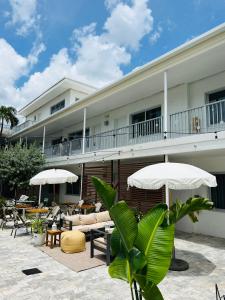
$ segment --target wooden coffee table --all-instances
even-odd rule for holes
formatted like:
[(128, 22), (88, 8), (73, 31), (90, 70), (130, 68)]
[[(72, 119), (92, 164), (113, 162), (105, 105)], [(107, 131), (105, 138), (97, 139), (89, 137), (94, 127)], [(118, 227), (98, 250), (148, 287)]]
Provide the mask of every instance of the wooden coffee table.
[[(61, 233), (64, 231), (58, 230), (47, 230), (46, 235), (46, 246), (48, 246), (50, 242), (50, 248), (53, 248), (57, 243), (58, 242), (59, 247), (61, 244)], [(50, 241), (49, 240), (49, 235), (50, 237)]]

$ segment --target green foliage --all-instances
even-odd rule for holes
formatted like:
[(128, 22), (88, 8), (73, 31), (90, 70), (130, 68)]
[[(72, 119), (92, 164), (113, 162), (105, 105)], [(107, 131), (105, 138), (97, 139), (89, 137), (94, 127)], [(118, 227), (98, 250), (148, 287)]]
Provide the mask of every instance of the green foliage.
[(13, 107), (0, 106), (0, 137), (2, 136), (4, 123), (5, 121), (8, 125), (9, 123), (11, 128), (12, 128), (17, 125), (19, 121), (17, 117), (16, 118), (16, 113), (17, 113), (15, 108)]
[(114, 278), (118, 278), (127, 281), (130, 285), (133, 298), (133, 286), (136, 299), (140, 299), (140, 294), (137, 288), (137, 282), (141, 290), (141, 292), (146, 299), (157, 300), (162, 300), (163, 298), (157, 286), (157, 285), (165, 276), (168, 270), (171, 260), (174, 238), (174, 225), (163, 227), (161, 226), (167, 212), (167, 206), (161, 204), (152, 209), (143, 217), (139, 223), (133, 210), (129, 208), (125, 201), (120, 201), (115, 204), (115, 198), (116, 192), (111, 186), (94, 176), (93, 182), (99, 195), (108, 209), (116, 227), (112, 233), (111, 242), (112, 253), (115, 257), (109, 268), (109, 274)]
[(116, 190), (104, 181), (100, 179), (97, 177), (93, 176), (92, 179), (92, 181), (98, 194), (103, 202), (108, 211), (114, 205), (116, 197)]
[(8, 185), (12, 191), (16, 191), (19, 189), (29, 188), (29, 180), (42, 169), (45, 162), (40, 150), (34, 145), (30, 145), (28, 148), (19, 144), (14, 145), (16, 146), (12, 146), (8, 149), (4, 149), (0, 150), (0, 179), (3, 183)]
[(198, 220), (198, 215), (199, 211), (204, 210), (210, 210), (213, 208), (214, 204), (209, 199), (200, 197), (193, 197), (195, 198), (190, 198), (184, 203), (183, 204), (180, 200), (176, 200), (176, 201), (171, 207), (170, 205), (169, 216), (169, 222), (170, 224), (174, 224), (186, 215), (188, 215), (193, 222), (197, 222)]
[(44, 223), (45, 225), (45, 219), (41, 219), (37, 218), (37, 219), (32, 220), (31, 225), (32, 230), (34, 233), (43, 234), (45, 230), (45, 228)]

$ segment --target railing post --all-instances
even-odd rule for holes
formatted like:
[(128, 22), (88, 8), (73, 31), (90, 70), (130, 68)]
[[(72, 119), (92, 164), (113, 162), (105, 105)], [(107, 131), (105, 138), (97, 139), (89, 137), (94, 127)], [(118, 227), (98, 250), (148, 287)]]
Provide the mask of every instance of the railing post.
[(165, 133), (164, 137), (167, 138), (168, 128), (167, 124), (168, 108), (168, 88), (167, 75), (167, 71), (164, 71), (164, 135)]
[(83, 113), (83, 132), (82, 147), (82, 154), (85, 154), (85, 150), (86, 134), (86, 116), (87, 110), (85, 106)]

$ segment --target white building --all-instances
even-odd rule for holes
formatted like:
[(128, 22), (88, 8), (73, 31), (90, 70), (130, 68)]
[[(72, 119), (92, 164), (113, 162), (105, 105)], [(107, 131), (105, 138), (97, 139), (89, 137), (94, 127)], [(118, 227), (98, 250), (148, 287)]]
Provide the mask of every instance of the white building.
[(70, 186), (61, 186), (59, 192), (60, 201), (76, 201), (82, 192), (82, 198), (91, 199), (96, 196), (90, 180), (90, 175), (98, 175), (115, 184), (118, 188), (120, 198), (126, 198), (130, 205), (145, 210), (154, 204), (162, 200), (165, 191), (146, 191), (135, 189), (127, 191), (126, 180), (129, 175), (141, 167), (154, 162), (164, 161), (165, 154), (169, 156), (169, 161), (190, 163), (217, 175), (218, 183), (218, 188), (211, 190), (205, 187), (193, 191), (171, 192), (171, 199), (180, 198), (185, 200), (191, 195), (200, 195), (214, 198), (216, 208), (212, 211), (201, 213), (200, 222), (194, 225), (185, 219), (180, 222), (178, 227), (183, 230), (196, 232), (225, 237), (225, 103), (225, 24), (222, 25), (190, 41), (147, 64), (110, 85), (99, 90), (84, 84), (68, 79), (63, 79), (50, 88), (22, 109), (19, 113), (26, 117), (26, 122), (16, 127), (11, 139), (20, 139), (27, 142), (35, 140), (42, 145), (49, 167), (62, 167), (73, 171), (79, 175), (83, 169), (83, 183), (81, 192), (78, 185)]

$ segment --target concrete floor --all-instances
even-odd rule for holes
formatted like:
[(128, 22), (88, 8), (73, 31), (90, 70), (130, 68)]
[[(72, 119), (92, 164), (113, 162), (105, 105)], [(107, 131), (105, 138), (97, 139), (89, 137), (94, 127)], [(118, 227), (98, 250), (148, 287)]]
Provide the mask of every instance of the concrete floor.
[[(107, 268), (103, 266), (78, 273), (74, 272), (55, 261), (50, 257), (43, 253), (32, 245), (30, 236), (17, 236), (14, 240), (10, 235), (10, 230), (4, 230), (0, 232), (0, 299), (3, 300), (40, 300), (38, 299), (47, 300), (53, 299), (68, 300), (73, 299), (90, 300), (121, 300), (130, 299), (130, 294), (128, 285), (122, 281), (116, 280), (112, 280), (107, 273)], [(183, 272), (170, 272), (165, 279), (159, 286), (164, 296), (165, 300), (197, 300), (204, 299), (211, 300), (215, 299), (215, 290), (214, 286), (217, 282), (222, 293), (225, 292), (225, 240), (221, 239), (198, 235), (191, 235), (183, 233), (178, 233), (176, 240), (177, 257), (184, 259), (190, 263), (190, 270)], [(28, 276), (24, 275), (21, 270), (33, 267), (37, 267), (44, 273)]]

